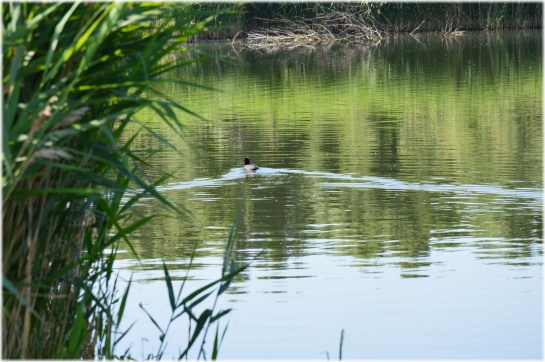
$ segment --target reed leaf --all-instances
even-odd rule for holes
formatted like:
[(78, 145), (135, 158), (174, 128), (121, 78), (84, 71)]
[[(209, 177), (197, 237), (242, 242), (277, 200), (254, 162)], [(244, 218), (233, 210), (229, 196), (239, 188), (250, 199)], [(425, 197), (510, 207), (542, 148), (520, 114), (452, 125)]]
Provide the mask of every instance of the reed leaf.
[(158, 323), (153, 317), (144, 307), (141, 302), (139, 305), (140, 307), (146, 314), (150, 319), (153, 324), (157, 327), (161, 334), (161, 341), (164, 337), (165, 333)]
[(165, 275), (165, 280), (167, 287), (170, 305), (173, 312), (175, 311), (176, 307), (176, 302), (174, 297), (174, 293), (172, 284), (172, 280), (169, 274), (168, 269), (163, 259), (163, 267)]
[(197, 339), (201, 334), (201, 332), (205, 327), (205, 326), (209, 319), (213, 311), (209, 309), (205, 309), (197, 319), (197, 323), (189, 342), (188, 345), (184, 351), (180, 354), (179, 359), (182, 359), (187, 356), (187, 354)]

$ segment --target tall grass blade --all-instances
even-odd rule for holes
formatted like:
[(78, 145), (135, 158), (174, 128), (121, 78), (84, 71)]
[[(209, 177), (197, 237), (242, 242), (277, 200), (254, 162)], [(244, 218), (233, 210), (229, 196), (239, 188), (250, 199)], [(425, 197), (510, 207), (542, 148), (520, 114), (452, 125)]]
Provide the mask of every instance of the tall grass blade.
[(342, 329), (341, 332), (341, 334), (339, 346), (339, 361), (342, 360), (343, 343), (344, 341), (344, 329)]
[(53, 34), (48, 52), (46, 56), (45, 63), (45, 68), (43, 74), (43, 79), (41, 85), (43, 87), (45, 82), (50, 78), (48, 72), (54, 53), (56, 49), (64, 28), (68, 20), (71, 16), (75, 10), (80, 4), (76, 2), (72, 6), (66, 13), (62, 18), (55, 28), (55, 30)]
[(169, 274), (168, 269), (164, 260), (163, 261), (163, 267), (165, 275), (165, 280), (167, 287), (170, 305), (173, 313), (176, 309), (176, 302), (175, 300), (173, 287), (171, 278)]
[(224, 329), (220, 339), (218, 342), (218, 333), (219, 325), (217, 326), (216, 333), (214, 341), (214, 344), (212, 356), (211, 355), (212, 360), (216, 360), (219, 352), (219, 349), (222, 343), (228, 328), (229, 324), (228, 322)]
[(231, 312), (231, 309), (227, 309), (219, 312), (211, 318), (210, 322), (212, 323), (226, 315)]
[(128, 283), (125, 291), (121, 300), (121, 305), (120, 303), (119, 309), (117, 313), (117, 319), (116, 324), (119, 325), (121, 324), (121, 321), (123, 317), (127, 300), (129, 295), (130, 288), (132, 284), (132, 275), (131, 278)]
[(83, 344), (83, 340), (87, 329), (87, 323), (83, 311), (84, 304), (81, 301), (78, 305), (74, 324), (70, 333), (70, 339), (68, 347), (68, 358), (73, 358), (79, 355)]
[[(152, 322), (159, 330), (161, 334), (161, 336), (164, 336), (165, 334), (165, 332), (163, 330), (152, 316), (143, 306), (141, 302), (139, 305), (142, 310), (146, 313)], [(164, 337), (160, 337), (162, 338)]]
[(216, 326), (216, 330), (214, 338), (212, 354), (211, 358), (214, 362), (217, 358), (217, 356), (219, 352), (219, 342), (218, 338), (219, 326), (219, 325)]
[(187, 354), (199, 336), (205, 325), (212, 313), (211, 309), (206, 309), (206, 310), (202, 312), (197, 321), (197, 323), (187, 347), (182, 353), (179, 358), (179, 359), (183, 359)]

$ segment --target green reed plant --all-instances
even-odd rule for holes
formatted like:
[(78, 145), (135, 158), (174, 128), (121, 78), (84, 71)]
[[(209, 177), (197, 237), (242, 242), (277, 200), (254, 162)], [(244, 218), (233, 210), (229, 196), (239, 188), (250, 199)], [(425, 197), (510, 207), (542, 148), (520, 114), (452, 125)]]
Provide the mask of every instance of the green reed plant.
[[(2, 358), (115, 358), (115, 344), (125, 335), (116, 335), (129, 289), (119, 298), (116, 293), (117, 279), (112, 268), (119, 242), (126, 242), (133, 251), (128, 235), (155, 217), (136, 218), (130, 208), (143, 196), (155, 197), (180, 218), (188, 215), (183, 208), (170, 202), (155, 190), (169, 175), (152, 180), (139, 167), (148, 160), (135, 155), (130, 148), (135, 136), (122, 143), (118, 141), (128, 123), (138, 123), (146, 130), (145, 120), (136, 116), (141, 109), (148, 108), (154, 111), (174, 133), (181, 134), (182, 126), (175, 114), (175, 110), (190, 111), (152, 87), (158, 82), (182, 80), (165, 80), (162, 74), (182, 64), (175, 59), (165, 61), (165, 55), (177, 52), (188, 38), (204, 30), (211, 17), (197, 23), (185, 24), (159, 21), (176, 5), (152, 3), (32, 3), (2, 3), (3, 37), (2, 205), (2, 253), (3, 317)], [(112, 311), (120, 304), (117, 315)]]
[[(182, 317), (187, 317), (190, 331), (186, 348), (179, 353), (178, 360), (188, 358), (188, 354), (192, 347), (200, 340), (197, 359), (206, 358), (205, 344), (209, 328), (216, 323), (216, 330), (210, 356), (212, 360), (217, 360), (219, 348), (227, 330), (228, 324), (219, 335), (219, 320), (229, 313), (231, 309), (215, 311), (219, 298), (228, 288), (236, 276), (246, 269), (249, 264), (236, 267), (233, 254), (237, 221), (236, 219), (232, 226), (226, 245), (220, 278), (205, 285), (190, 293), (184, 297), (183, 291), (188, 274), (184, 279), (177, 293), (175, 293), (171, 277), (164, 261), (163, 267), (169, 302), (171, 309), (171, 314), (166, 326), (162, 328), (149, 312), (140, 303), (140, 306), (157, 328), (160, 334), (159, 338), (160, 344), (155, 354), (149, 354), (148, 359), (161, 360), (166, 349), (167, 335), (173, 323)], [(209, 297), (213, 297), (212, 307), (204, 309), (200, 314), (196, 311)], [(187, 272), (189, 273), (195, 253), (194, 249)], [(195, 328), (190, 329), (192, 321)]]

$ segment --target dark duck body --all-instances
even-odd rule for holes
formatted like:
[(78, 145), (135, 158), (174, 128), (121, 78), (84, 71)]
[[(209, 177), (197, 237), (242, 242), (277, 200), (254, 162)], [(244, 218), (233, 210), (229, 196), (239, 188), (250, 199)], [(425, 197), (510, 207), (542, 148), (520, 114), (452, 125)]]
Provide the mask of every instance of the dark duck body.
[(252, 172), (257, 170), (259, 169), (257, 165), (253, 164), (250, 163), (250, 159), (247, 157), (245, 158), (244, 171), (248, 172)]

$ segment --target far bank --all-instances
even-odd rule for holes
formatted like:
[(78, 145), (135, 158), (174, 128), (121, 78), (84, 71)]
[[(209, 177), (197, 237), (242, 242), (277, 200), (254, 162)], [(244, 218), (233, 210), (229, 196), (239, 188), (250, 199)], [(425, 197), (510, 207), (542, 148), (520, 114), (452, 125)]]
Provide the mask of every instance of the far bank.
[(244, 39), (253, 34), (265, 34), (272, 31), (308, 32), (321, 32), (333, 37), (341, 38), (366, 34), (370, 37), (392, 33), (440, 32), (447, 33), (458, 31), (518, 29), (533, 29), (542, 27), (543, 4), (539, 2), (454, 3), (450, 2), (437, 3), (419, 2), (316, 3), (312, 2), (284, 3), (278, 2), (266, 3), (262, 2), (234, 3), (181, 3), (169, 12), (169, 17), (163, 20), (177, 24), (186, 24), (203, 20), (210, 16), (215, 17), (206, 31), (192, 36), (191, 41), (230, 39)]

